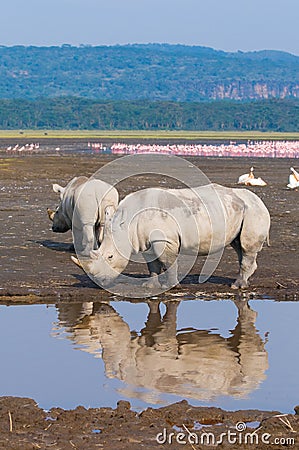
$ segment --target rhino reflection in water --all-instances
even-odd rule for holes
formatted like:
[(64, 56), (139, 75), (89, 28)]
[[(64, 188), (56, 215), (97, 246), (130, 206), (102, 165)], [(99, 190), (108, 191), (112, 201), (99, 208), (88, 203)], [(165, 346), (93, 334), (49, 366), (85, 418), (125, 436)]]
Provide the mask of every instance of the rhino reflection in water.
[(59, 305), (59, 326), (65, 327), (69, 337), (83, 350), (103, 359), (107, 378), (118, 378), (128, 385), (120, 391), (125, 396), (138, 398), (149, 403), (161, 403), (160, 395), (169, 393), (201, 400), (210, 400), (218, 396), (224, 395), (242, 398), (257, 388), (265, 378), (265, 372), (268, 367), (268, 356), (264, 346), (265, 344), (255, 328), (256, 312), (251, 309), (246, 302), (235, 302), (238, 310), (237, 324), (230, 337), (226, 338), (206, 330), (185, 329), (176, 331), (176, 319), (179, 302), (166, 302), (166, 312), (162, 318), (160, 311), (159, 302), (148, 302), (150, 308), (146, 324), (139, 335), (131, 333), (128, 325), (110, 305), (86, 303), (75, 312), (71, 305)]

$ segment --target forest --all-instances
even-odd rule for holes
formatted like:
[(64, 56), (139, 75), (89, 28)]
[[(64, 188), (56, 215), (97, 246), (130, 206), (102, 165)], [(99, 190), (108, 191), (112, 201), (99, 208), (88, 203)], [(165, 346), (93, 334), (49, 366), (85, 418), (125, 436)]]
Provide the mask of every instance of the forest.
[(224, 131), (228, 130), (245, 131), (265, 131), (286, 132), (299, 131), (299, 101), (294, 99), (274, 100), (265, 100), (250, 102), (220, 101), (208, 102), (170, 102), (136, 101), (100, 101), (78, 98), (68, 97), (56, 99), (24, 100), (0, 99), (0, 129), (45, 129), (88, 130), (207, 130)]
[(205, 47), (162, 44), (136, 44), (108, 46), (75, 46), (66, 45), (49, 47), (19, 46), (6, 47), (0, 45), (0, 129), (28, 129), (155, 130), (231, 130), (292, 132), (298, 131), (299, 79), (299, 56), (279, 51), (266, 51), (229, 53)]
[(229, 53), (205, 47), (162, 44), (134, 44), (136, 45), (88, 46), (75, 47), (67, 45), (49, 47), (19, 46), (6, 47), (0, 45), (0, 99), (28, 99), (70, 97), (76, 97), (103, 100), (139, 100), (189, 102), (229, 99), (241, 101), (275, 98), (299, 98), (299, 57), (291, 54), (279, 51), (266, 51)]

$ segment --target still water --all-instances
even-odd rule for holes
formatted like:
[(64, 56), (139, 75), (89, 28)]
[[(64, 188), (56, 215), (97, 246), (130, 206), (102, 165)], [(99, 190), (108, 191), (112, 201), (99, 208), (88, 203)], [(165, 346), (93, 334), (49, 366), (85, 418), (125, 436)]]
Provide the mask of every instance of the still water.
[(55, 307), (42, 305), (0, 307), (0, 394), (34, 398), (43, 409), (59, 406), (68, 409), (81, 405), (86, 407), (115, 406), (119, 399), (128, 399), (136, 411), (151, 406), (165, 405), (186, 398), (192, 405), (217, 406), (230, 410), (255, 408), (293, 413), (293, 407), (299, 403), (299, 360), (298, 356), (299, 340), (299, 305), (295, 302), (277, 302), (270, 300), (255, 300), (236, 302), (229, 300), (205, 301), (197, 299), (158, 305), (157, 301), (134, 303), (119, 301), (108, 304), (87, 302), (73, 305), (61, 304)]

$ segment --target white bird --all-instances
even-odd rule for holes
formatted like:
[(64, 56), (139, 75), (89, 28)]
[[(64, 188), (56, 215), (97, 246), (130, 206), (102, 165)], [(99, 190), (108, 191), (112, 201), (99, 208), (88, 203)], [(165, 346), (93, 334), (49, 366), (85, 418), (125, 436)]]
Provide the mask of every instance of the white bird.
[(253, 174), (254, 168), (252, 167), (251, 166), (250, 171), (248, 174), (241, 175), (238, 180), (238, 184), (244, 184), (247, 186), (266, 186), (267, 184), (261, 177), (255, 178), (254, 173)]
[(244, 184), (250, 179), (254, 179), (254, 172), (253, 174), (254, 169), (252, 166), (250, 169), (250, 172), (246, 174), (241, 175), (238, 180), (238, 184)]
[(292, 173), (289, 176), (289, 184), (286, 186), (291, 189), (295, 189), (299, 187), (299, 174), (292, 166), (290, 169)]
[(256, 178), (248, 179), (248, 180), (245, 184), (245, 185), (250, 186), (265, 186), (268, 184), (260, 177)]

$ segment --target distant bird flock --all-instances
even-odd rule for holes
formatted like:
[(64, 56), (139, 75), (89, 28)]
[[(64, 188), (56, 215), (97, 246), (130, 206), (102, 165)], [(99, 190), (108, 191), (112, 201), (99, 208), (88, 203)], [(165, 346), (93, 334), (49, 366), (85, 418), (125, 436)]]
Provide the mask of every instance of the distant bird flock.
[[(13, 146), (11, 145), (7, 147), (5, 151), (9, 154), (29, 154), (40, 153), (40, 144), (38, 143), (31, 143), (29, 144), (27, 143), (23, 145), (17, 144)], [(54, 151), (61, 151), (60, 147), (56, 147)]]
[[(164, 144), (166, 145), (141, 143), (142, 144), (114, 143), (111, 147), (111, 154), (118, 154), (151, 153), (164, 154), (171, 154), (185, 156), (199, 156), (222, 157), (255, 157), (288, 158), (299, 158), (299, 141), (247, 141), (247, 143), (237, 143), (232, 141), (228, 144)], [(89, 146), (96, 152), (105, 150), (104, 144), (89, 143)]]
[[(96, 142), (88, 142), (88, 148), (95, 153), (101, 153), (105, 152), (115, 154), (148, 154), (172, 154), (182, 156), (198, 156), (221, 157), (239, 157), (284, 158), (299, 158), (299, 141), (247, 141), (247, 143), (237, 143), (232, 141), (228, 144), (151, 144), (147, 143), (131, 144), (118, 142), (113, 144), (109, 147), (102, 143)], [(6, 153), (14, 154), (31, 153), (36, 153), (40, 151), (40, 143), (27, 143), (23, 145), (18, 144), (6, 147)], [(55, 150), (60, 151), (60, 147), (56, 147)]]
[[(95, 153), (101, 153), (108, 152), (115, 155), (144, 154), (171, 154), (179, 156), (234, 157), (249, 157), (272, 158), (299, 158), (299, 141), (247, 141), (247, 143), (237, 143), (232, 141), (228, 144), (165, 144), (167, 145), (142, 143), (140, 144), (114, 143), (109, 148), (102, 143), (88, 143), (88, 147)], [(256, 178), (254, 174), (254, 169), (252, 166), (249, 172), (240, 176), (237, 182), (239, 184), (243, 184), (247, 186), (265, 186), (268, 184), (260, 177)], [(299, 188), (299, 173), (291, 166), (291, 172), (287, 186), (290, 190)]]
[[(166, 145), (157, 144), (139, 143), (141, 144), (114, 143), (108, 147), (104, 143), (88, 142), (88, 148), (94, 153), (110, 153), (114, 155), (143, 154), (156, 154), (184, 156), (226, 157), (249, 157), (272, 158), (299, 158), (299, 141), (252, 141), (248, 140), (247, 143), (237, 143), (232, 141), (228, 144), (164, 144)], [(11, 154), (32, 154), (40, 152), (40, 143), (27, 143), (23, 145), (18, 144), (6, 147), (6, 153)], [(249, 172), (240, 176), (237, 183), (249, 186), (265, 186), (268, 184), (260, 177), (256, 178), (254, 174), (254, 169), (252, 166)], [(288, 189), (299, 189), (299, 174), (292, 166), (290, 170)], [(55, 151), (59, 152), (61, 148), (56, 146)]]
[(38, 153), (40, 148), (40, 144), (38, 143), (32, 143), (28, 144), (28, 143), (23, 145), (17, 144), (14, 146), (8, 146), (6, 149), (6, 153), (13, 154), (20, 154), (25, 153), (29, 154)]

